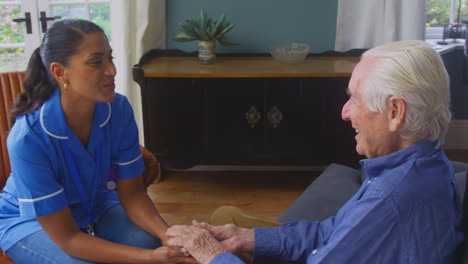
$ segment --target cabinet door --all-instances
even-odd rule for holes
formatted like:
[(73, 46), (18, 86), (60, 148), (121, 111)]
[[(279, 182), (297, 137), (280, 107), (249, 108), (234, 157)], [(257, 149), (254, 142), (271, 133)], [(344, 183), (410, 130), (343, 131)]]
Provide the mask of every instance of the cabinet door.
[(309, 164), (320, 164), (327, 165), (333, 162), (354, 166), (358, 165), (359, 156), (355, 150), (355, 133), (350, 123), (341, 119), (341, 111), (348, 98), (346, 90), (350, 78), (308, 78), (304, 80), (304, 88), (303, 93), (305, 117), (303, 129), (306, 134), (304, 147), (310, 160)]
[(142, 89), (143, 118), (145, 133), (145, 144), (158, 158), (164, 167), (180, 169), (192, 167), (200, 162), (202, 149), (201, 144), (203, 97), (202, 91), (194, 86), (194, 80), (190, 79), (160, 78), (147, 78), (145, 82), (146, 84)]
[(292, 165), (298, 164), (299, 165), (303, 164), (303, 153), (300, 146), (304, 143), (304, 132), (302, 128), (304, 119), (303, 103), (302, 96), (302, 87), (303, 81), (299, 78), (274, 78), (265, 80), (265, 90), (266, 100), (264, 112), (265, 112), (265, 132), (264, 140), (265, 144), (263, 157), (273, 165), (277, 164)]
[(203, 162), (207, 164), (230, 164), (228, 165), (256, 163), (258, 160), (258, 155), (263, 146), (264, 121), (264, 83), (262, 79), (250, 78), (246, 79), (236, 78), (221, 78), (217, 79), (198, 79), (195, 86), (203, 88), (205, 101), (204, 132), (203, 142), (205, 159)]

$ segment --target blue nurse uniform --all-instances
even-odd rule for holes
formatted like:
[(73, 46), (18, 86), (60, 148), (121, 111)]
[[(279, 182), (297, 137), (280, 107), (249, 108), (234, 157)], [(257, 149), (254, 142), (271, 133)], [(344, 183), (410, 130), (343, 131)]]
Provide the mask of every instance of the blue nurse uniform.
[(117, 179), (127, 179), (140, 175), (145, 168), (139, 147), (138, 132), (131, 107), (125, 96), (118, 94), (111, 103), (96, 103), (93, 125), (88, 145), (84, 146), (68, 126), (60, 103), (60, 93), (58, 89), (43, 105), (31, 113), (18, 117), (8, 137), (7, 142), (12, 171), (0, 196), (0, 246), (5, 251), (21, 239), (42, 229), (35, 218), (59, 211), (68, 206), (78, 226), (84, 229), (88, 224), (88, 216), (82, 203), (61, 145), (64, 140), (67, 144), (76, 167), (88, 202), (91, 206), (92, 218), (96, 222), (107, 209), (119, 203), (116, 192), (107, 190), (106, 184), (111, 178), (111, 168), (117, 165), (116, 174)]

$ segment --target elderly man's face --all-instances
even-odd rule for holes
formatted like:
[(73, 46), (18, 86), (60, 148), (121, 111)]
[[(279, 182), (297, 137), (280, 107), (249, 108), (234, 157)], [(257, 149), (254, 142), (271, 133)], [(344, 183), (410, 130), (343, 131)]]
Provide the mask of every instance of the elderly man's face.
[(352, 122), (352, 126), (356, 131), (356, 150), (360, 155), (364, 155), (368, 158), (372, 158), (386, 155), (399, 149), (399, 142), (400, 138), (398, 133), (390, 131), (390, 119), (386, 110), (382, 113), (376, 112), (371, 112), (363, 100), (361, 92), (364, 84), (368, 77), (370, 72), (375, 66), (376, 59), (371, 57), (365, 57), (358, 64), (354, 70), (349, 84), (348, 91), (350, 98), (343, 107), (342, 112), (342, 116), (343, 120)]

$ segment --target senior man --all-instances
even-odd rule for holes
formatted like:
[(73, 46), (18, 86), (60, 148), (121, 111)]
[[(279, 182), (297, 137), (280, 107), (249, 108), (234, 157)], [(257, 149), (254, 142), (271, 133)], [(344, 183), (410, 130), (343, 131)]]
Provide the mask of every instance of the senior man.
[(368, 157), (360, 162), (368, 178), (356, 194), (333, 216), (321, 222), (299, 221), (287, 223), (279, 227), (246, 229), (232, 225), (216, 226), (196, 222), (191, 226), (173, 226), (167, 232), (169, 245), (181, 247), (203, 264), (213, 264), (224, 263), (235, 264), (243, 262), (231, 253), (253, 252), (254, 259), (276, 259), (312, 263), (452, 263), (455, 249), (463, 239), (461, 228), (462, 207), (457, 191), (453, 170), (443, 150), (444, 138), (451, 115), (449, 107), (450, 97), (448, 76), (440, 56), (422, 41), (407, 41), (387, 44), (366, 51), (353, 71), (348, 90), (350, 98), (342, 108), (342, 118), (346, 121), (351, 121), (356, 132), (357, 152)]

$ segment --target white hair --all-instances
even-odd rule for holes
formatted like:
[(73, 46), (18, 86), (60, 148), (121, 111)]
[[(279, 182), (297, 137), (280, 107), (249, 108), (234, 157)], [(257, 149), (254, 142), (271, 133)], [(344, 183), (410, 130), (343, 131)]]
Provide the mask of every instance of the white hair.
[(438, 147), (443, 145), (451, 117), (450, 104), (450, 81), (442, 59), (439, 54), (423, 41), (402, 41), (387, 44), (370, 49), (363, 54), (362, 58), (371, 56), (377, 59), (374, 67), (369, 74), (369, 78), (362, 88), (361, 93), (369, 109), (375, 112), (383, 112), (386, 106), (387, 99), (391, 96), (401, 97), (406, 103), (406, 114), (404, 123), (400, 130), (400, 136), (404, 139), (415, 142), (425, 139), (436, 141)]

